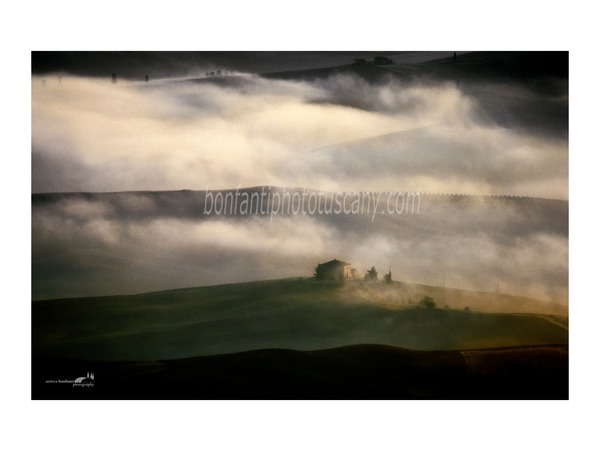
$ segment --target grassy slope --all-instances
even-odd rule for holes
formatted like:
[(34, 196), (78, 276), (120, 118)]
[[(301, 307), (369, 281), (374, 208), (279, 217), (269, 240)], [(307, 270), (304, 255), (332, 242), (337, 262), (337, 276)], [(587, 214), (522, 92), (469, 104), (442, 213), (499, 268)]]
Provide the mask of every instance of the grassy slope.
[[(362, 283), (341, 287), (330, 284), (316, 284), (310, 279), (279, 280), (185, 289), (128, 296), (45, 301), (32, 303), (34, 356), (56, 357), (95, 360), (134, 360), (172, 359), (237, 352), (256, 349), (278, 348), (313, 350), (365, 343), (389, 345), (418, 350), (453, 350), (521, 345), (564, 344), (568, 342), (568, 331), (562, 323), (556, 324), (539, 316), (518, 314), (487, 314), (451, 309), (425, 310), (397, 302), (403, 291), (410, 288), (414, 295), (420, 295), (418, 289), (402, 283), (394, 289), (379, 284), (365, 287)], [(452, 297), (468, 296), (473, 300), (471, 307), (477, 310), (475, 300), (481, 295), (481, 304), (485, 306), (485, 294), (446, 290), (448, 304)], [(439, 292), (440, 288), (422, 287), (426, 291)], [(514, 298), (504, 296), (507, 303), (515, 302)]]

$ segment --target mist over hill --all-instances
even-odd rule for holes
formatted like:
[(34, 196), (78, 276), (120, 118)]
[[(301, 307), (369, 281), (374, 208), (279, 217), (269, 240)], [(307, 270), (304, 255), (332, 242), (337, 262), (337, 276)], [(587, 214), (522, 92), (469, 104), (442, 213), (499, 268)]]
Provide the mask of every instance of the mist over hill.
[[(286, 53), (38, 52), (32, 53), (32, 253), (34, 299), (131, 293), (180, 287), (309, 275), (316, 263), (337, 257), (355, 264), (362, 271), (374, 265), (381, 270), (391, 267), (399, 280), (535, 297), (567, 304), (568, 281), (568, 52), (441, 52), (292, 52)], [(204, 201), (231, 192), (257, 193), (251, 186), (268, 189), (268, 193), (323, 193), (335, 205), (334, 194), (407, 192), (422, 193), (419, 214), (355, 214), (349, 196), (342, 203), (350, 212), (273, 214), (216, 211), (217, 204)], [(404, 207), (404, 199), (388, 197), (378, 208)], [(391, 60), (391, 64), (374, 64), (378, 55)], [(435, 197), (424, 193), (459, 194), (451, 197)]]
[[(267, 185), (333, 190), (404, 190), (461, 194), (513, 195), (568, 199), (568, 80), (564, 78), (564, 53), (543, 53), (525, 58), (517, 53), (478, 56), (460, 55), (455, 62), (405, 63), (364, 67), (347, 64), (332, 68), (280, 72), (266, 76), (245, 73), (173, 79), (110, 82), (110, 74), (103, 79), (52, 74), (32, 77), (32, 192), (79, 192), (139, 190), (218, 189)], [(519, 71), (524, 60), (542, 61), (534, 72), (530, 63)], [(271, 54), (271, 59), (276, 65), (281, 56)], [(293, 59), (293, 54), (281, 57)]]
[(233, 200), (236, 191), (195, 191), (38, 194), (32, 196), (32, 265), (34, 299), (123, 294), (181, 287), (311, 275), (316, 264), (336, 257), (350, 262), (363, 273), (374, 264), (382, 274), (391, 266), (396, 280), (484, 291), (495, 291), (544, 299), (566, 304), (568, 300), (568, 202), (544, 199), (420, 194), (412, 198), (411, 209), (386, 193), (368, 193), (379, 196), (377, 210), (364, 199), (359, 209), (353, 210), (358, 193), (340, 193), (339, 198), (347, 200), (336, 207), (332, 193), (321, 192), (322, 206), (306, 200), (305, 209), (284, 203), (274, 211), (275, 194), (318, 199), (319, 191), (260, 187), (237, 190), (240, 199), (244, 193), (257, 199), (264, 192), (263, 215), (257, 205), (245, 214), (225, 208), (216, 213), (216, 205), (207, 206), (206, 199), (229, 194)]

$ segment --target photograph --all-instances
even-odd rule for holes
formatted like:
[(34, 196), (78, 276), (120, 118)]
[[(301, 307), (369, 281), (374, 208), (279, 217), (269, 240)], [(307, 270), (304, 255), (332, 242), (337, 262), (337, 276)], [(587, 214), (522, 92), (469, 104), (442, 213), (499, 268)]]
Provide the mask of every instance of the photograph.
[(31, 400), (569, 400), (569, 51), (482, 50), (360, 51), (188, 51), (31, 51)]

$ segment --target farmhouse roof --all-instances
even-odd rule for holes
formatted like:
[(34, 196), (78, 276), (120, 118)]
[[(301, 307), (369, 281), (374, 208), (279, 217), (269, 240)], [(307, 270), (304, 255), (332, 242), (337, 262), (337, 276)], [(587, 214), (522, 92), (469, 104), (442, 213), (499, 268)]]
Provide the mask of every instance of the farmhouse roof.
[(322, 265), (341, 265), (345, 266), (347, 265), (351, 265), (351, 263), (346, 262), (339, 260), (335, 259), (321, 264)]

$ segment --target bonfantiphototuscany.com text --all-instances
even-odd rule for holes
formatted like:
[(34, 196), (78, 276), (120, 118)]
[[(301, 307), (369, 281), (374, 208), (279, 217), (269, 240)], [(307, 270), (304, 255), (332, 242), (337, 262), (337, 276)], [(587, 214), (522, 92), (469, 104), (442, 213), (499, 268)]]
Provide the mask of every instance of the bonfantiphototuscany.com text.
[(334, 192), (301, 188), (262, 187), (254, 189), (241, 189), (217, 191), (212, 191), (207, 187), (205, 192), (203, 214), (221, 216), (231, 215), (239, 216), (252, 215), (267, 216), (271, 220), (277, 216), (318, 215), (369, 215), (374, 222), (376, 215), (420, 214), (420, 192)]

